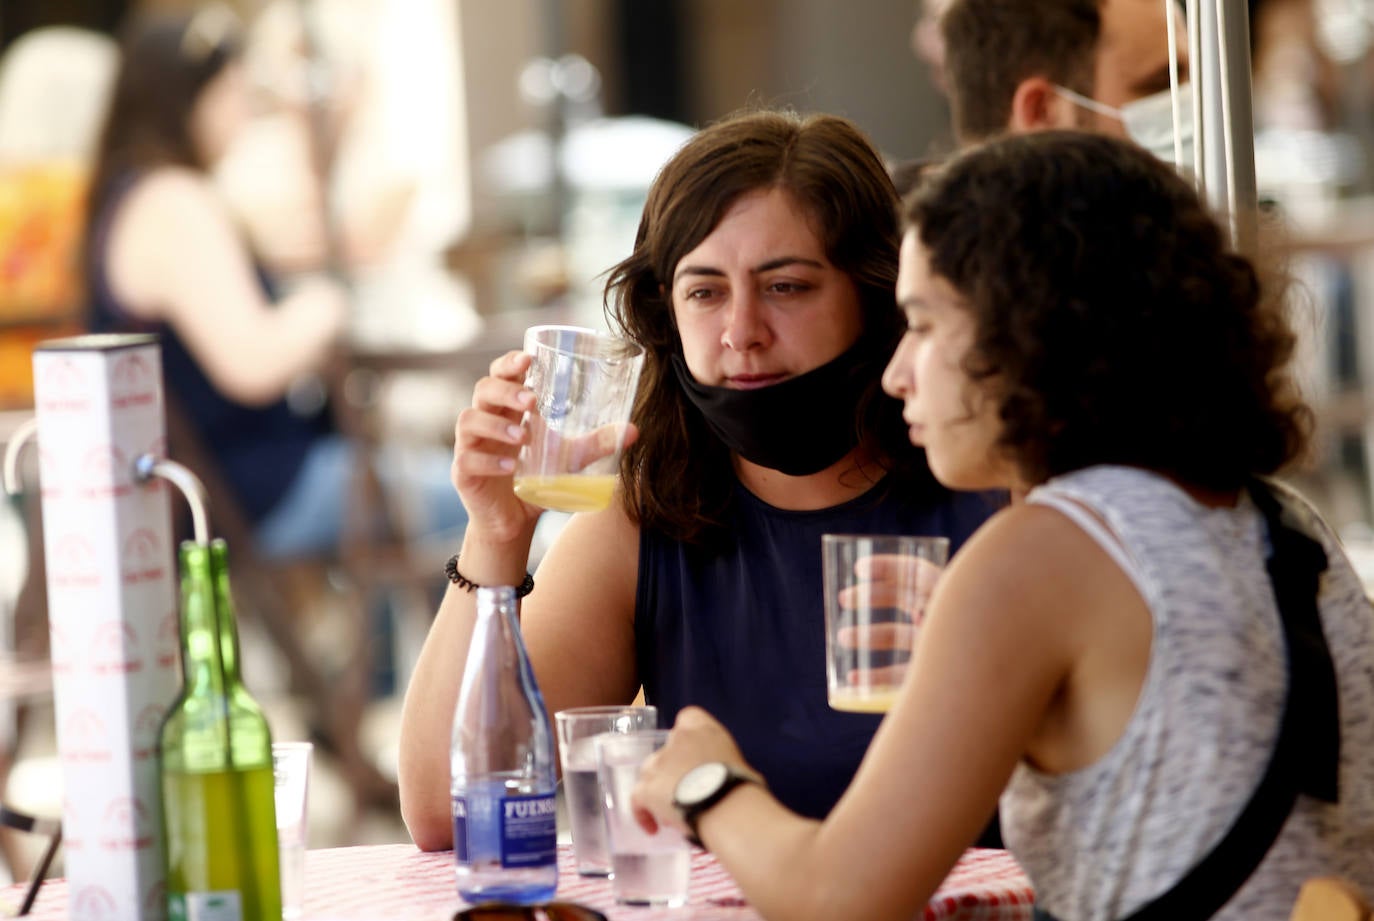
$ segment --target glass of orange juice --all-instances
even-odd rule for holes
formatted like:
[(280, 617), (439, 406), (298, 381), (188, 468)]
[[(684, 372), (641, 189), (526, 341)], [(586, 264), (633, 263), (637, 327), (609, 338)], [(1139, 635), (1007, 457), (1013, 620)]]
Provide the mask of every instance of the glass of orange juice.
[(845, 711), (875, 713), (887, 712), (898, 693), (914, 645), (916, 633), (928, 597), (948, 555), (948, 539), (943, 537), (827, 534), (822, 536), (822, 571), (826, 628), (828, 702), (832, 708)]
[(524, 384), (536, 394), (536, 405), (524, 418), (531, 437), (518, 456), (513, 489), (523, 500), (546, 508), (568, 512), (596, 511), (608, 507), (614, 490), (625, 428), (630, 418), (644, 354), (642, 346), (587, 328), (551, 325), (531, 327), (525, 334), (524, 349), (533, 358)]

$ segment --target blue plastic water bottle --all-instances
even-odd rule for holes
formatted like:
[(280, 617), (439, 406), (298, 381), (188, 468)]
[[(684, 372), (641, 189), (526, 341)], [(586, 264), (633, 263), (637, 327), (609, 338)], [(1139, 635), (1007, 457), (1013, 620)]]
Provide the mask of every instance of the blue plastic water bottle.
[(503, 901), (527, 904), (551, 899), (557, 885), (554, 741), (550, 721), (519, 631), (516, 594), (512, 587), (477, 588), (477, 620), (469, 650), (454, 718), (451, 747), (451, 786), (458, 895), (468, 902)]

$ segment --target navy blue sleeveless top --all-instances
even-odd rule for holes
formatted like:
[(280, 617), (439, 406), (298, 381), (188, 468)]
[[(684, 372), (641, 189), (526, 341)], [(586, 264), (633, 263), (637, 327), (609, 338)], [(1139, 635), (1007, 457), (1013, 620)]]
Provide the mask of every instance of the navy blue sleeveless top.
[[(284, 495), (298, 473), (313, 442), (333, 430), (327, 410), (306, 417), (295, 413), (283, 399), (264, 407), (250, 407), (229, 400), (213, 386), (176, 332), (167, 323), (143, 320), (129, 313), (113, 294), (106, 272), (106, 254), (110, 225), (121, 201), (140, 177), (130, 174), (117, 180), (113, 190), (94, 219), (87, 262), (90, 328), (94, 332), (153, 332), (160, 336), (164, 385), (169, 395), (173, 395), (206, 448), (219, 462), (221, 470), (248, 520), (256, 525)], [(272, 301), (274, 292), (268, 275), (259, 267), (255, 267), (265, 296)]]
[(996, 495), (931, 491), (935, 497), (920, 503), (891, 494), (887, 481), (841, 506), (815, 511), (785, 511), (766, 504), (742, 486), (737, 486), (731, 546), (721, 551), (685, 545), (641, 528), (635, 630), (638, 663), (647, 701), (659, 708), (661, 724), (668, 726), (685, 705), (703, 706), (732, 732), (748, 762), (764, 775), (773, 794), (791, 810), (816, 819), (826, 815), (849, 784), (882, 717), (831, 710), (827, 701), (820, 537), (827, 532), (948, 536), (952, 553), (1002, 502)]

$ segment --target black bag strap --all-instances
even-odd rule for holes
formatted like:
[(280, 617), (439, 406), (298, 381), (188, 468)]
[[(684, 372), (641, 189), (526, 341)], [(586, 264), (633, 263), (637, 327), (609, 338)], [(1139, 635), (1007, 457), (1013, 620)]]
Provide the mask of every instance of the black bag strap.
[[(1281, 618), (1289, 663), (1289, 691), (1275, 748), (1263, 777), (1235, 823), (1218, 844), (1172, 888), (1132, 913), (1125, 921), (1174, 921), (1210, 918), (1224, 906), (1253, 873), (1279, 836), (1300, 792), (1326, 802), (1337, 802), (1340, 737), (1336, 675), (1317, 609), (1318, 580), (1329, 564), (1323, 547), (1306, 529), (1301, 510), (1282, 503), (1268, 484), (1255, 479), (1250, 486), (1251, 498), (1266, 521), (1271, 551), (1266, 563)], [(1036, 908), (1036, 921), (1054, 921), (1053, 916)]]

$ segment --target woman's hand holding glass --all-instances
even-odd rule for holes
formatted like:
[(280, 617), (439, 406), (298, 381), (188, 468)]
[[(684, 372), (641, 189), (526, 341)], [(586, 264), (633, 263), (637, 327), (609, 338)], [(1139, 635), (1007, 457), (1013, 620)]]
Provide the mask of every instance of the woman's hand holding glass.
[(680, 710), (665, 746), (648, 758), (641, 769), (639, 782), (633, 796), (637, 820), (647, 833), (653, 834), (661, 824), (685, 834), (691, 833), (674, 803), (674, 794), (678, 781), (692, 768), (707, 762), (723, 762), (737, 768), (748, 769), (748, 765), (729, 731), (705, 710), (694, 705)]
[[(536, 409), (536, 394), (523, 384), (533, 357), (524, 351), (511, 351), (491, 363), (489, 376), (480, 379), (474, 389), (473, 405), (459, 414), (455, 430), (455, 455), (452, 480), (469, 514), (469, 532), (477, 531), (498, 542), (513, 540), (530, 529), (544, 509), (521, 499), (514, 490), (517, 460), (522, 446), (530, 442), (535, 427), (544, 425)], [(638, 433), (635, 425), (628, 423), (607, 427), (577, 439), (569, 439), (563, 450), (580, 467), (618, 451), (634, 441)]]
[(517, 458), (514, 485), (517, 496), (536, 505), (567, 512), (599, 511), (610, 506), (616, 487), (620, 447), (624, 446), (645, 351), (636, 343), (582, 327), (545, 325), (526, 330), (523, 350), (532, 356), (524, 385), (535, 394), (535, 405), (525, 418), (529, 437)]
[(451, 477), (469, 515), (469, 534), (480, 533), (497, 542), (512, 541), (531, 530), (542, 509), (519, 499), (512, 490), (517, 455), (529, 436), (521, 423), (524, 414), (534, 407), (535, 395), (522, 384), (532, 358), (526, 352), (514, 350), (493, 361), (488, 374), (475, 384), (472, 406), (459, 413), (455, 429), (455, 454)]

